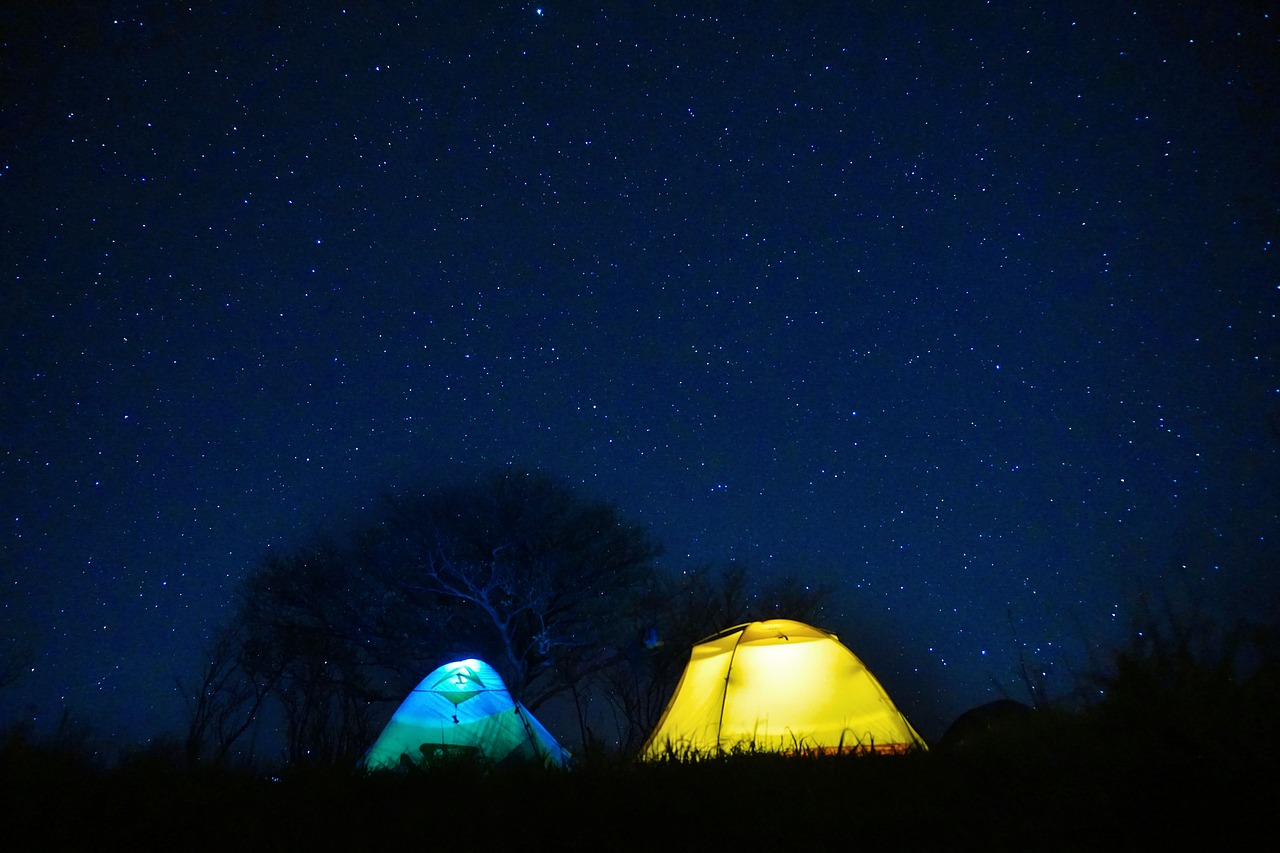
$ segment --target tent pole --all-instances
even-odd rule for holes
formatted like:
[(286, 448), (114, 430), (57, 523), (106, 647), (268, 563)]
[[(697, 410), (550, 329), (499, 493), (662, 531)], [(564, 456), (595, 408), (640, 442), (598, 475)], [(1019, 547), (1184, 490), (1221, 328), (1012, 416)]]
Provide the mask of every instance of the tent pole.
[(744, 625), (735, 641), (725, 673), (722, 689), (720, 707), (716, 729), (717, 756), (723, 755), (722, 738), (723, 715), (727, 698), (728, 684), (736, 657), (738, 646), (745, 631)]

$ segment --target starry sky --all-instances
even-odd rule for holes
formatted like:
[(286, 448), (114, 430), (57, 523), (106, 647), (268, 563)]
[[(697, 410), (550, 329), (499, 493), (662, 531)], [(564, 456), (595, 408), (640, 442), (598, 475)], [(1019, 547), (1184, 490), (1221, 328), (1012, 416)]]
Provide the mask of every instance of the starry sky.
[(4, 654), (25, 672), (0, 693), (0, 721), (52, 726), (65, 709), (123, 741), (179, 728), (184, 716), (173, 678), (195, 676), (201, 645), (230, 610), (236, 583), (268, 553), (355, 527), (391, 488), (426, 487), (453, 472), (512, 464), (540, 469), (618, 507), (665, 544), (664, 568), (739, 559), (760, 576), (789, 573), (833, 587), (824, 619), (868, 664), (927, 738), (963, 710), (1017, 688), (1021, 660), (1064, 692), (1084, 666), (1124, 637), (1139, 595), (1173, 593), (1229, 618), (1274, 616), (1280, 555), (1280, 213), (1280, 4), (1136, 2), (560, 3), (309, 3), (5, 4), (0, 14), (0, 489)]

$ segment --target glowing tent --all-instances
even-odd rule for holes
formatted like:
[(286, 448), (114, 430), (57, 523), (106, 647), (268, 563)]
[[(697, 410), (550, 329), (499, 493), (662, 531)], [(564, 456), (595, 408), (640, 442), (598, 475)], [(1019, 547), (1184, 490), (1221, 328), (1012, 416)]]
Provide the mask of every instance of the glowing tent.
[(641, 758), (704, 757), (740, 749), (783, 752), (876, 750), (882, 752), (899, 752), (925, 744), (862, 661), (830, 633), (796, 621), (777, 619), (735, 626), (695, 644), (688, 665), (659, 722), (642, 749)]
[(514, 701), (496, 670), (482, 661), (470, 659), (446, 664), (431, 672), (403, 701), (362, 761), (368, 769), (393, 769), (407, 763), (416, 765), (448, 757), (474, 755), (494, 763), (528, 761), (563, 766), (569, 757), (547, 730), (518, 702)]

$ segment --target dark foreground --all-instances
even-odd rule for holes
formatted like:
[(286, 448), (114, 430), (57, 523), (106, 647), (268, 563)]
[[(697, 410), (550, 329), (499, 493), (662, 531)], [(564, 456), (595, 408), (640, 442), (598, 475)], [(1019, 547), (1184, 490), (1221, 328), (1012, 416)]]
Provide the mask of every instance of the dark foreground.
[(955, 747), (901, 756), (742, 756), (698, 763), (636, 764), (615, 759), (588, 760), (571, 772), (458, 765), (399, 775), (366, 776), (339, 772), (294, 772), (275, 779), (244, 773), (179, 770), (145, 759), (110, 770), (93, 770), (76, 761), (10, 740), (2, 757), (7, 849), (336, 849), (522, 850), (809, 849), (969, 849), (1040, 850), (1135, 849), (1162, 842), (1183, 850), (1202, 843), (1216, 849), (1251, 849), (1273, 840), (1279, 827), (1280, 788), (1274, 739), (1206, 736), (1201, 742), (1160, 743), (1159, 732), (1122, 733), (1062, 722), (1005, 731)]

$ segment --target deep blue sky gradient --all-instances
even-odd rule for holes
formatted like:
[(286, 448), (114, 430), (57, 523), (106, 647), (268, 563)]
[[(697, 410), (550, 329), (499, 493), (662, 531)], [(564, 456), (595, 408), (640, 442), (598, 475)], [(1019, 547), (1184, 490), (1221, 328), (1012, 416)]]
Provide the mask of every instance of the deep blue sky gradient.
[(172, 677), (196, 673), (201, 643), (228, 612), (236, 582), (266, 554), (359, 523), (389, 488), (423, 488), (461, 467), (536, 466), (620, 507), (665, 543), (671, 571), (727, 558), (833, 585), (825, 623), (864, 658), (927, 736), (963, 710), (1018, 687), (1019, 660), (1050, 672), (1057, 691), (1122, 638), (1139, 594), (1190, 596), (1222, 618), (1274, 615), (1280, 510), (1278, 7), (1276, 3), (906, 2), (699, 4), (368, 4), (12, 4), (0, 14), (0, 196), (3, 602), (6, 648), (32, 665), (0, 698), (2, 718), (52, 726), (65, 708), (125, 741), (179, 726), (183, 715)]

